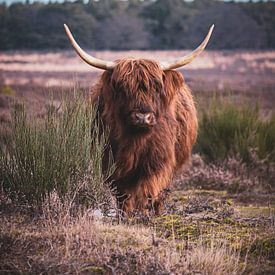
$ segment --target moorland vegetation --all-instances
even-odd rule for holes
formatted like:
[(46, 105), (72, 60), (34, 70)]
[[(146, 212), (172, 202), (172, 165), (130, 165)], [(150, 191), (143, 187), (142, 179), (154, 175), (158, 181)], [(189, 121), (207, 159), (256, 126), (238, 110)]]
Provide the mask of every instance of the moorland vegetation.
[[(274, 177), (275, 173), (274, 156), (275, 124), (274, 115), (263, 116), (258, 106), (246, 105), (236, 106), (231, 100), (222, 98), (212, 98), (211, 108), (201, 105), (199, 110), (200, 126), (198, 141), (190, 165), (183, 174), (176, 176), (170, 196), (161, 216), (140, 216), (124, 219), (118, 216), (112, 191), (106, 183), (106, 177), (101, 174), (101, 163), (106, 144), (106, 138), (98, 139), (97, 127), (92, 128), (91, 121), (94, 117), (94, 111), (86, 97), (80, 95), (61, 100), (59, 105), (50, 104), (45, 107), (45, 113), (36, 117), (31, 116), (21, 103), (11, 101), (12, 117), (5, 129), (1, 127), (0, 172), (1, 191), (0, 200), (1, 223), (0, 236), (1, 251), (0, 260), (0, 273), (56, 273), (127, 274), (142, 273), (189, 274), (195, 272), (209, 274), (273, 274), (275, 261), (274, 238)], [(109, 168), (111, 174), (113, 165)]]

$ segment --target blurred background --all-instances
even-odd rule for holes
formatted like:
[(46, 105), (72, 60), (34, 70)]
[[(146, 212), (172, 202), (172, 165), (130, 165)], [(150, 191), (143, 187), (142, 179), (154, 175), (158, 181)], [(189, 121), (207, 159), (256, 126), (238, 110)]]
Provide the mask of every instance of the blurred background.
[(22, 49), (65, 49), (70, 47), (63, 31), (63, 22), (67, 23), (83, 47), (100, 50), (170, 49), (190, 49), (200, 42), (212, 23), (216, 23), (215, 36), (208, 48), (213, 50), (224, 49), (271, 49), (275, 47), (275, 32), (274, 25), (275, 3), (264, 1), (235, 1), (197, 0), (192, 1), (176, 0), (117, 0), (61, 1), (1, 1), (0, 18), (1, 50)]
[[(72, 81), (78, 81), (82, 86), (90, 87), (98, 74), (97, 70), (89, 67), (78, 58), (73, 51), (64, 32), (63, 23), (67, 23), (79, 44), (87, 50), (93, 50), (93, 54), (99, 57), (112, 60), (130, 56), (151, 58), (159, 60), (169, 60), (187, 53), (183, 50), (193, 49), (202, 41), (212, 23), (216, 26), (206, 52), (191, 65), (184, 68), (184, 75), (193, 90), (223, 90), (227, 88), (244, 92), (260, 87), (264, 94), (273, 90), (274, 84), (275, 57), (272, 50), (275, 46), (275, 1), (233, 1), (199, 0), (190, 1), (178, 0), (121, 0), (35, 1), (1, 0), (0, 9), (0, 84), (2, 88), (7, 86), (20, 92), (29, 91), (33, 88), (38, 91), (37, 87), (53, 87), (70, 85)], [(270, 105), (270, 97), (265, 103)]]
[(79, 59), (73, 51), (64, 32), (63, 23), (67, 23), (71, 29), (76, 39), (85, 50), (91, 50), (95, 56), (111, 60), (127, 57), (143, 57), (161, 60), (169, 60), (185, 54), (200, 43), (213, 23), (216, 26), (206, 52), (192, 64), (182, 69), (187, 80), (194, 92), (204, 90), (208, 91), (230, 89), (241, 93), (250, 91), (249, 96), (255, 97), (255, 89), (262, 91), (261, 96), (265, 94), (264, 106), (271, 107), (270, 95), (273, 91), (274, 84), (275, 56), (272, 50), (275, 46), (275, 1), (262, 1), (172, 0), (118, 0), (38, 1), (0, 0), (0, 88), (1, 94), (6, 93), (11, 89), (18, 93), (29, 92), (35, 88), (35, 98), (41, 87), (50, 87), (54, 88), (67, 86), (76, 81), (83, 87), (91, 87), (100, 72), (88, 66)]

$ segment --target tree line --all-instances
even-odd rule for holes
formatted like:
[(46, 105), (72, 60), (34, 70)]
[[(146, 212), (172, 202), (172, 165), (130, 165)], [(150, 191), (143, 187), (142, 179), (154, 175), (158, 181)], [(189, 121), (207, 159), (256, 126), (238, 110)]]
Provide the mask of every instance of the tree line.
[(275, 48), (275, 2), (269, 1), (239, 3), (241, 2), (225, 2), (214, 0), (195, 0), (189, 3), (182, 0), (91, 0), (87, 3), (80, 0), (73, 2), (56, 3), (50, 2), (46, 4), (38, 2), (31, 3), (16, 3), (9, 6), (0, 4), (0, 33), (1, 41), (0, 50), (17, 49), (62, 49), (70, 47), (63, 29), (63, 23), (67, 23), (81, 46), (88, 48), (118, 50), (143, 49), (180, 49), (193, 48), (200, 43), (212, 24), (217, 25), (209, 45), (210, 49), (266, 49)]

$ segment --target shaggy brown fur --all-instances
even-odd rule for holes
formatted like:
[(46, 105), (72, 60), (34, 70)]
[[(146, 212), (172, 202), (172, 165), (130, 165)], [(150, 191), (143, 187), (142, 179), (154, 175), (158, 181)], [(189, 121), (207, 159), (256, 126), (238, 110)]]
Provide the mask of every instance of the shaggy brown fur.
[[(190, 155), (197, 133), (197, 116), (192, 96), (180, 73), (172, 70), (168, 71), (162, 71), (156, 62), (148, 60), (127, 59), (118, 61), (116, 67), (111, 71), (105, 71), (102, 76), (97, 88), (92, 94), (93, 101), (99, 106), (98, 115), (104, 126), (109, 128), (110, 132), (109, 141), (116, 167), (115, 171), (112, 177), (112, 183), (117, 191), (117, 199), (122, 210), (129, 214), (135, 211), (145, 211), (145, 209), (154, 209), (158, 214), (163, 198), (163, 191), (168, 188), (175, 172), (180, 170)], [(127, 119), (129, 112), (138, 109), (144, 109), (152, 111), (156, 118), (156, 123), (153, 127), (146, 129), (136, 129), (128, 125)], [(105, 160), (105, 169), (110, 154), (106, 151)]]

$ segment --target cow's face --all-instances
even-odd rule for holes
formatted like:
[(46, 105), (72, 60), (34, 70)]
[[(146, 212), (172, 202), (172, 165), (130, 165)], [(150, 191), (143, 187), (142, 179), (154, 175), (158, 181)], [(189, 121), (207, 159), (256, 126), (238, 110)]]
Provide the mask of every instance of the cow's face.
[(113, 116), (120, 120), (120, 123), (131, 130), (144, 130), (148, 131), (154, 127), (165, 112), (169, 103), (169, 99), (166, 93), (163, 80), (164, 78), (164, 73), (156, 62), (145, 60), (128, 60), (130, 59), (120, 61), (111, 73), (109, 78), (111, 89), (108, 89), (106, 96), (108, 97), (107, 101), (111, 102), (114, 107), (109, 109), (114, 111)]

